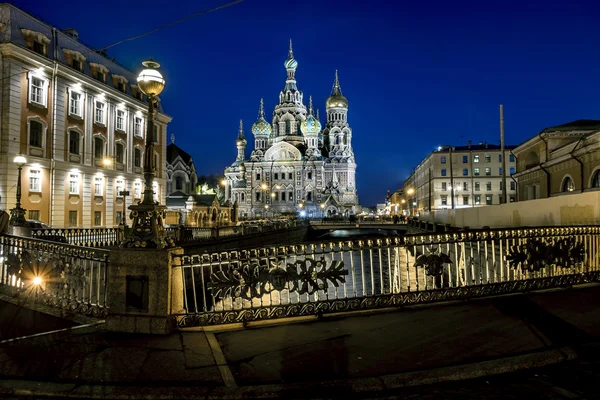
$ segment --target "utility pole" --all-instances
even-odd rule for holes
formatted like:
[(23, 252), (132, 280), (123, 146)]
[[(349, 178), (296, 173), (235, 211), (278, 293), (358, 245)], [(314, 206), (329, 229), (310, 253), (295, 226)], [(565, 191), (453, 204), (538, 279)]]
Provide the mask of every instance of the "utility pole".
[(503, 110), (503, 106), (501, 103), (500, 108), (500, 141), (501, 145), (502, 165), (502, 188), (501, 203), (507, 203), (506, 175), (505, 149), (504, 132), (504, 121)]

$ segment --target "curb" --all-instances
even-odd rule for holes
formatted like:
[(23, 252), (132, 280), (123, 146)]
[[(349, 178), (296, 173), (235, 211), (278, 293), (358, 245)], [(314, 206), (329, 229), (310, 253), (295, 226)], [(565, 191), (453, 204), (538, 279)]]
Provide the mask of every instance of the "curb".
[(475, 363), (388, 375), (371, 378), (360, 378), (325, 382), (321, 383), (315, 382), (246, 386), (237, 388), (194, 386), (171, 386), (167, 383), (161, 387), (141, 386), (116, 386), (82, 385), (74, 383), (59, 383), (4, 379), (0, 380), (0, 395), (25, 396), (39, 396), (53, 398), (124, 399), (168, 400), (184, 398), (189, 399), (234, 399), (238, 400), (247, 399), (310, 398), (335, 398), (410, 387), (465, 380), (547, 366), (578, 358), (576, 353), (570, 346), (555, 349), (492, 360)]

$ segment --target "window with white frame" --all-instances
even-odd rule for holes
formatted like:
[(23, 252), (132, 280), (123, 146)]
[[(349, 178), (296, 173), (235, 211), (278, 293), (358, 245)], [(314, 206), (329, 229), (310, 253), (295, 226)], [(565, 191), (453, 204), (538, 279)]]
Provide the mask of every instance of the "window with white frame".
[(32, 192), (41, 192), (41, 171), (39, 170), (30, 170), (29, 175), (29, 191)]
[(141, 183), (140, 181), (136, 181), (134, 184), (134, 198), (137, 199), (141, 199), (141, 191), (142, 193), (141, 187)]
[(135, 117), (134, 120), (134, 135), (138, 136), (142, 136), (142, 118), (138, 117)]
[(80, 181), (80, 175), (76, 173), (71, 173), (69, 176), (69, 194), (76, 195), (80, 194), (79, 193)]
[(81, 93), (71, 90), (69, 94), (69, 114), (74, 116), (81, 117), (83, 116), (82, 95)]
[(104, 191), (103, 190), (104, 182), (104, 178), (102, 177), (95, 177), (94, 180), (94, 192), (95, 196), (103, 196)]
[(120, 131), (125, 131), (125, 111), (123, 110), (117, 109), (116, 114), (116, 129)]
[(117, 197), (122, 197), (121, 192), (125, 191), (124, 190), (124, 180), (120, 179), (117, 179), (115, 183), (115, 188)]
[[(153, 198), (155, 202), (158, 202), (159, 200), (159, 187), (157, 182), (153, 182)], [(244, 200), (242, 195), (242, 201)]]
[(39, 77), (32, 76), (30, 77), (29, 94), (29, 101), (32, 103), (43, 106), (47, 106), (47, 91), (48, 81)]
[(105, 114), (106, 104), (102, 102), (98, 101), (95, 101), (95, 105), (94, 122), (100, 124), (105, 124)]

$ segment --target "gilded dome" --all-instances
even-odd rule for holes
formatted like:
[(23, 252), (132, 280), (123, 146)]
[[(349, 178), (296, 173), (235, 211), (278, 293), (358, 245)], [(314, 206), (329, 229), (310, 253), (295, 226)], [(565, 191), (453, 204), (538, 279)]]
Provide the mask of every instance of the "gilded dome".
[(272, 131), (271, 125), (265, 120), (264, 115), (264, 105), (263, 100), (261, 97), (259, 112), (259, 116), (256, 122), (252, 126), (251, 130), (255, 136), (260, 135), (270, 135)]
[(331, 96), (326, 100), (326, 109), (333, 108), (348, 108), (348, 100), (343, 96), (340, 85), (338, 77), (337, 69), (335, 73), (335, 78)]
[(329, 97), (326, 101), (326, 108), (348, 108), (348, 100), (340, 93), (338, 94), (334, 94)]

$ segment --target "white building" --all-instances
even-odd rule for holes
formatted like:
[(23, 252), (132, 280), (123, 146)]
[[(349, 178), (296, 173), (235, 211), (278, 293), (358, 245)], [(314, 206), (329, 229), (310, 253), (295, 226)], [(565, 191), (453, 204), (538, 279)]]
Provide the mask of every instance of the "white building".
[[(106, 226), (111, 227), (120, 223), (124, 207), (142, 198), (144, 142), (148, 104), (136, 84), (136, 75), (78, 41), (78, 32), (72, 29), (61, 31), (40, 21), (12, 5), (2, 4), (0, 8), (0, 69), (2, 76), (0, 134), (0, 208), (8, 210), (15, 206), (17, 168), (13, 163), (14, 156), (20, 153), (26, 156), (28, 163), (23, 167), (22, 186), (22, 207), (27, 210), (27, 218), (43, 221), (55, 227), (79, 227)], [(163, 113), (159, 102), (154, 129), (156, 172), (154, 197), (164, 205), (167, 125), (172, 119)], [(127, 189), (131, 196), (122, 197), (118, 193)]]
[(294, 57), (290, 41), (289, 55), (284, 64), (287, 74), (285, 85), (279, 96), (279, 102), (274, 109), (271, 123), (266, 122), (262, 99), (260, 104), (259, 117), (252, 127), (254, 138), (254, 148), (249, 159), (245, 157), (246, 140), (241, 122), (236, 143), (238, 154), (233, 164), (225, 169), (226, 183), (226, 199), (237, 205), (239, 218), (253, 218), (299, 212), (310, 217), (341, 215), (346, 216), (355, 213), (358, 202), (355, 176), (356, 166), (352, 144), (352, 131), (347, 120), (348, 102), (342, 93), (338, 77), (337, 70), (331, 95), (326, 102), (327, 121), (323, 130), (318, 116), (314, 112), (311, 97), (308, 109), (303, 102), (303, 93), (298, 89), (295, 76), (298, 63)]
[[(483, 143), (472, 146), (470, 141), (467, 146), (441, 147), (429, 154), (417, 167), (403, 185), (406, 202), (406, 211), (412, 215), (421, 212), (439, 209), (473, 207), (497, 204), (501, 204), (502, 188), (502, 157), (500, 146)], [(516, 164), (515, 157), (510, 151), (516, 146), (505, 146), (506, 179), (508, 190), (507, 195), (510, 202), (516, 201), (516, 181), (510, 177), (515, 173)]]

